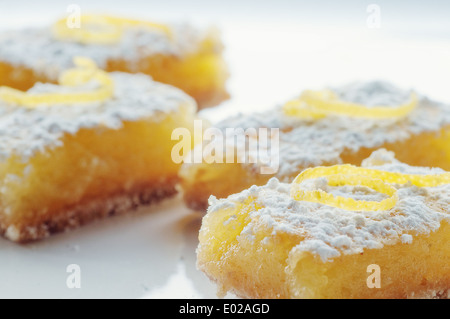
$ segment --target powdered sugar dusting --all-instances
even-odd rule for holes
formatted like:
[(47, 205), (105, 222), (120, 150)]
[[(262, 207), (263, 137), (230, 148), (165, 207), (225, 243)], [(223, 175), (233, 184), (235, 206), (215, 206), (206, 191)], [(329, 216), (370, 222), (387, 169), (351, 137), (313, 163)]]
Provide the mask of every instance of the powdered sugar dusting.
[[(252, 231), (262, 224), (265, 228), (272, 229), (272, 234), (283, 233), (302, 234), (304, 238), (294, 250), (310, 252), (320, 257), (324, 263), (344, 254), (356, 254), (368, 249), (381, 248), (385, 245), (400, 242), (407, 244), (412, 243), (416, 234), (427, 234), (438, 229), (443, 219), (450, 223), (450, 214), (445, 212), (450, 205), (450, 184), (434, 187), (427, 187), (421, 188), (410, 185), (397, 185), (399, 199), (395, 207), (388, 211), (355, 212), (345, 210), (321, 204), (294, 200), (289, 196), (290, 184), (282, 183), (273, 177), (267, 185), (252, 188), (218, 201), (208, 208), (208, 214), (213, 214), (225, 206), (236, 207), (251, 196), (261, 209), (254, 209), (249, 213), (250, 221), (242, 235), (247, 240), (251, 240)], [(369, 166), (377, 169), (394, 172), (400, 171), (410, 174), (437, 174), (443, 170), (420, 167), (413, 167), (400, 163), (386, 163), (379, 166)], [(371, 192), (362, 193), (360, 189), (347, 186), (339, 190), (357, 199), (373, 198)], [(372, 157), (380, 156), (375, 153)], [(356, 197), (353, 190), (357, 190)]]
[(379, 106), (397, 106), (406, 103), (409, 99), (412, 92), (410, 91), (402, 91), (390, 83), (383, 81), (373, 81), (371, 82), (355, 82), (333, 89), (333, 90), (341, 100), (353, 103), (362, 104), (368, 107)]
[[(180, 111), (180, 107), (187, 108), (193, 113), (196, 105), (192, 98), (180, 90), (171, 86), (155, 82), (148, 76), (140, 74), (132, 74), (117, 72), (110, 73), (114, 83), (114, 97), (106, 101), (86, 104), (40, 106), (34, 109), (29, 109), (19, 106), (9, 105), (0, 100), (0, 160), (5, 160), (14, 154), (25, 161), (37, 152), (43, 152), (46, 148), (61, 146), (61, 138), (65, 133), (74, 134), (83, 128), (105, 127), (115, 129), (122, 127), (124, 121), (133, 121), (145, 118), (150, 118), (154, 121), (160, 121), (167, 114)], [(37, 84), (31, 91), (36, 92), (66, 92), (67, 88), (50, 84)], [(74, 87), (73, 91), (79, 89)]]

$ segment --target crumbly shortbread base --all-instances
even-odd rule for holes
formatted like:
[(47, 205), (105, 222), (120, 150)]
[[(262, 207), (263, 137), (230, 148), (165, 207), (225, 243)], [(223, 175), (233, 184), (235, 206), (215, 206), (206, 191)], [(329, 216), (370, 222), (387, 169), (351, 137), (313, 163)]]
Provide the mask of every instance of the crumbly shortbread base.
[[(407, 296), (406, 300), (407, 299), (450, 299), (450, 289), (445, 288), (443, 289), (426, 289), (422, 291), (416, 292), (415, 294)], [(251, 299), (258, 298), (255, 296), (247, 296), (241, 295), (237, 292), (236, 291), (232, 291), (233, 295), (234, 293), (238, 298), (247, 299)], [(220, 292), (219, 291), (218, 296), (223, 298), (225, 294)], [(398, 298), (390, 298), (393, 299), (403, 299), (402, 295), (397, 297)]]
[(106, 198), (100, 198), (87, 201), (57, 212), (53, 214), (38, 224), (29, 224), (25, 223), (19, 226), (15, 225), (10, 225), (0, 222), (0, 234), (10, 240), (15, 242), (24, 243), (42, 239), (48, 237), (53, 234), (72, 230), (89, 223), (111, 216), (121, 215), (132, 211), (142, 206), (149, 205), (160, 201), (160, 200), (174, 196), (177, 192), (175, 188), (176, 183), (176, 179), (172, 179), (160, 184), (155, 184), (136, 190), (124, 193), (120, 193)]
[(408, 299), (450, 299), (450, 289), (448, 288), (442, 288), (444, 289), (429, 290), (418, 292), (413, 295), (408, 296)]

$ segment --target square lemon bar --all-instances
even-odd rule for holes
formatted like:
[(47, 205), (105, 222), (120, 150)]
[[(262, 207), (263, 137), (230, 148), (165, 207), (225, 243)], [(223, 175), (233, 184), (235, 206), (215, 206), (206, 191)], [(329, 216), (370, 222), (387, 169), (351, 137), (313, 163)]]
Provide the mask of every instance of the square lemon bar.
[(74, 228), (98, 218), (123, 213), (137, 207), (175, 194), (179, 165), (171, 161), (172, 131), (179, 127), (191, 128), (196, 114), (196, 103), (192, 98), (177, 88), (153, 81), (148, 75), (117, 72), (108, 73), (97, 68), (91, 59), (77, 57), (75, 61), (76, 67), (65, 71), (61, 76), (59, 85), (38, 83), (26, 92), (6, 87), (0, 87), (0, 233), (12, 241), (23, 242), (39, 239), (54, 233)]
[[(411, 90), (404, 90), (384, 81), (352, 82), (341, 87), (319, 90), (305, 90), (301, 96), (270, 110), (258, 113), (242, 114), (228, 118), (214, 125), (216, 130), (223, 132), (223, 137), (206, 140), (196, 146), (192, 154), (203, 153), (209, 154), (208, 150), (226, 149), (224, 158), (230, 154), (234, 155), (234, 161), (220, 160), (212, 160), (193, 161), (188, 157), (180, 172), (185, 201), (190, 208), (205, 210), (210, 195), (222, 198), (254, 185), (264, 185), (271, 177), (277, 177), (280, 181), (291, 182), (299, 171), (310, 167), (346, 163), (358, 165), (376, 149), (383, 148), (394, 151), (398, 159), (410, 165), (437, 167), (450, 170), (450, 106), (430, 99)], [(270, 135), (274, 129), (278, 129), (279, 133), (264, 140), (260, 138)], [(260, 135), (260, 129), (267, 129), (266, 133)], [(252, 149), (249, 145), (256, 142), (257, 146)], [(271, 169), (263, 172), (262, 167)]]
[(255, 186), (224, 199), (211, 198), (208, 213), (203, 217), (197, 252), (198, 267), (212, 280), (218, 284), (220, 296), (230, 291), (243, 298), (324, 298), (337, 299), (346, 298), (450, 298), (450, 173), (441, 169), (409, 166), (396, 160), (391, 152), (381, 149), (363, 162), (362, 167), (347, 164), (317, 167), (304, 170), (292, 183), (282, 183), (274, 177), (264, 186)]
[(69, 17), (55, 22), (52, 26), (0, 32), (0, 84), (23, 90), (29, 89), (37, 82), (56, 82), (60, 73), (71, 66), (72, 59), (76, 56), (86, 56), (95, 61), (98, 66), (105, 70), (149, 74), (154, 80), (176, 86), (195, 98), (200, 108), (212, 106), (228, 98), (226, 87), (228, 72), (226, 64), (222, 55), (223, 47), (218, 30), (212, 28), (201, 30), (187, 23), (163, 24), (114, 16), (85, 14), (78, 17)]

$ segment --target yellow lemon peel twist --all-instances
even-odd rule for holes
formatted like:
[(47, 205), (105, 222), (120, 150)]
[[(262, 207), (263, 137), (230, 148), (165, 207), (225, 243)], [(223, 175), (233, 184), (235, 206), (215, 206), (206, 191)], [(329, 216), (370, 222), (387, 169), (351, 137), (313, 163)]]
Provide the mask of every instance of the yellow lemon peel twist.
[(71, 93), (30, 93), (7, 87), (0, 87), (0, 99), (10, 104), (14, 104), (28, 108), (35, 108), (41, 105), (72, 104), (80, 103), (101, 102), (113, 97), (114, 87), (113, 81), (108, 73), (97, 68), (96, 64), (91, 59), (77, 56), (74, 60), (75, 68), (69, 69), (61, 74), (58, 82), (60, 86), (73, 87), (80, 86), (94, 80), (99, 84), (98, 88), (91, 91), (83, 91)]
[[(306, 169), (295, 178), (291, 186), (291, 197), (300, 201), (306, 201), (319, 203), (330, 206), (353, 211), (369, 211), (390, 210), (395, 206), (398, 200), (397, 189), (391, 184), (407, 184), (409, 183), (418, 187), (435, 187), (441, 185), (450, 183), (450, 173), (434, 174), (429, 175), (413, 174), (406, 174), (394, 172), (390, 172), (374, 169), (358, 167), (348, 164), (325, 167), (318, 167)], [(301, 183), (306, 180), (318, 178), (326, 176), (329, 186), (343, 186), (347, 185), (356, 186), (366, 186), (380, 193), (387, 195), (388, 197), (381, 201), (373, 201), (357, 200), (348, 197), (336, 196), (319, 189), (313, 190), (303, 189)]]
[(121, 39), (125, 30), (132, 27), (138, 27), (162, 30), (170, 39), (172, 35), (170, 28), (166, 25), (150, 22), (104, 15), (93, 15), (80, 15), (80, 27), (68, 27), (68, 18), (64, 18), (57, 21), (53, 26), (53, 34), (57, 39), (66, 40), (71, 40), (85, 44), (111, 44), (118, 43)]
[(289, 101), (282, 107), (285, 114), (305, 119), (311, 119), (316, 120), (324, 117), (328, 115), (342, 115), (351, 117), (379, 119), (392, 118), (400, 118), (408, 115), (417, 105), (417, 97), (415, 93), (412, 93), (408, 101), (401, 105), (395, 107), (391, 106), (380, 106), (368, 107), (364, 105), (355, 103), (347, 102), (340, 100), (335, 93), (329, 90), (316, 91), (308, 90), (303, 92), (299, 98)]

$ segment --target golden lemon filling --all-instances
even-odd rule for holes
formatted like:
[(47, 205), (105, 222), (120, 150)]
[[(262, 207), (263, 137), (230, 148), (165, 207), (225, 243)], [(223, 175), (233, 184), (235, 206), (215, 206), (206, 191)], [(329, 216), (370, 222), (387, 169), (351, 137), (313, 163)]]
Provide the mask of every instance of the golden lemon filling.
[[(198, 266), (211, 279), (218, 284), (219, 294), (224, 295), (229, 291), (246, 298), (448, 298), (450, 290), (450, 248), (447, 243), (450, 238), (449, 192), (448, 173), (441, 170), (410, 166), (399, 162), (387, 151), (379, 150), (363, 163), (364, 168), (351, 166), (317, 167), (300, 174), (297, 180), (291, 184), (281, 183), (273, 178), (265, 186), (255, 186), (220, 201), (212, 198), (208, 212), (203, 219), (199, 237), (198, 256)], [(395, 190), (395, 204), (389, 208), (382, 202), (392, 194), (390, 190)], [(384, 195), (381, 182), (390, 191)]]
[[(52, 233), (76, 227), (97, 218), (125, 212), (144, 204), (175, 194), (179, 165), (171, 161), (171, 151), (176, 141), (171, 140), (173, 129), (183, 127), (192, 130), (195, 111), (195, 102), (180, 90), (153, 81), (146, 76), (121, 73), (107, 73), (97, 69), (91, 60), (80, 58), (75, 61), (76, 67), (61, 75), (62, 82), (59, 86), (46, 84), (23, 93), (1, 87), (0, 92), (0, 127), (11, 128), (1, 136), (0, 157), (0, 230), (8, 238), (15, 241), (28, 241), (45, 237)], [(14, 120), (16, 127), (7, 126)]]
[[(298, 172), (310, 167), (335, 165), (343, 163), (358, 165), (376, 149), (385, 148), (395, 152), (398, 159), (410, 165), (437, 167), (450, 170), (450, 109), (444, 105), (412, 92), (404, 91), (393, 87), (388, 83), (373, 81), (332, 90), (306, 91), (299, 97), (286, 103), (281, 107), (261, 113), (248, 114), (230, 118), (215, 124), (217, 128), (223, 131), (230, 128), (239, 128), (245, 130), (250, 127), (265, 128), (280, 128), (280, 136), (278, 145), (272, 146), (269, 153), (279, 164), (278, 170), (271, 174), (261, 174), (259, 165), (245, 162), (232, 164), (208, 163), (186, 163), (181, 171), (185, 202), (193, 209), (206, 209), (208, 196), (212, 195), (221, 198), (240, 191), (252, 185), (264, 185), (270, 178), (275, 177), (285, 182), (290, 182), (297, 176)], [(238, 152), (247, 152), (248, 143), (235, 143), (232, 147)], [(203, 145), (203, 149), (210, 148), (214, 141)], [(248, 139), (244, 132), (238, 136)], [(352, 95), (360, 98), (352, 101)], [(232, 181), (228, 176), (237, 176)], [(382, 100), (377, 96), (385, 96)]]
[(176, 26), (112, 16), (102, 15), (81, 15), (79, 20), (80, 28), (70, 28), (66, 19), (59, 20), (50, 28), (12, 32), (0, 35), (0, 44), (3, 40), (5, 45), (0, 45), (0, 84), (22, 90), (27, 90), (38, 82), (56, 83), (58, 72), (66, 69), (73, 56), (88, 56), (108, 72), (117, 71), (148, 74), (157, 81), (173, 85), (183, 90), (197, 101), (199, 108), (216, 105), (229, 97), (226, 88), (228, 74), (227, 67), (222, 55), (222, 46), (219, 35), (213, 30), (201, 32), (188, 25)]

